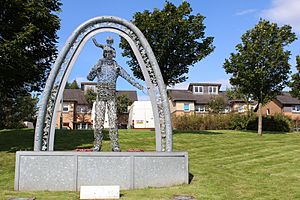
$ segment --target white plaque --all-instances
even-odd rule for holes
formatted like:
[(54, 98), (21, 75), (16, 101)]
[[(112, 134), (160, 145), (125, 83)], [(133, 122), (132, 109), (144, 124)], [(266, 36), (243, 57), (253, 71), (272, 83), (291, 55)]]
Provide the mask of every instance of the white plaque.
[(120, 197), (120, 186), (81, 186), (80, 189), (80, 200), (99, 199), (119, 199)]

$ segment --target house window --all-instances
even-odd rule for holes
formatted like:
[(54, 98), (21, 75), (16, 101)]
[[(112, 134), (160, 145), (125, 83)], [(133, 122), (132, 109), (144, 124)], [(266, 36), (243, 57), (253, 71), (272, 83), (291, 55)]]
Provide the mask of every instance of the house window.
[(184, 111), (189, 111), (190, 109), (189, 108), (189, 104), (184, 104)]
[(196, 86), (192, 87), (194, 88), (194, 93), (198, 93), (203, 94), (203, 86)]
[(292, 108), (292, 112), (300, 112), (300, 105), (294, 105)]
[(218, 94), (218, 87), (214, 86), (209, 86), (208, 89), (208, 93), (211, 94)]
[(203, 113), (208, 112), (208, 109), (204, 106), (206, 105), (196, 105), (195, 107), (195, 111), (198, 112)]
[(245, 106), (241, 105), (243, 106), (241, 106), (238, 108), (238, 112), (241, 113), (245, 112)]
[(86, 107), (80, 106), (78, 106), (76, 110), (78, 114), (79, 113), (83, 113), (87, 112), (87, 111)]
[(224, 113), (229, 113), (231, 109), (229, 108), (231, 107), (227, 106), (224, 108)]
[(270, 109), (267, 109), (266, 115), (269, 116), (270, 114)]
[(63, 108), (63, 112), (68, 112), (69, 110), (69, 106), (68, 105), (64, 105)]

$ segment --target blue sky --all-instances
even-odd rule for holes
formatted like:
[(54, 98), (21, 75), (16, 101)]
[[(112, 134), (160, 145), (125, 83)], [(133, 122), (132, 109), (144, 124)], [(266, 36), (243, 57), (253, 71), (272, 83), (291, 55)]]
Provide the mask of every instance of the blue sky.
[[(189, 79), (184, 83), (176, 85), (175, 88), (186, 88), (190, 82), (213, 82), (222, 83), (224, 89), (229, 85), (228, 80), (231, 75), (227, 75), (222, 67), (225, 59), (228, 58), (231, 52), (235, 52), (235, 46), (241, 42), (240, 37), (244, 33), (258, 22), (260, 18), (267, 19), (280, 25), (287, 24), (291, 25), (298, 38), (300, 37), (300, 0), (189, 0), (194, 14), (199, 13), (206, 17), (204, 24), (207, 26), (205, 31), (207, 36), (213, 36), (215, 49), (210, 55), (191, 67), (188, 75)], [(61, 21), (61, 28), (58, 32), (59, 40), (58, 48), (60, 50), (69, 36), (75, 28), (85, 21), (93, 17), (106, 15), (117, 16), (129, 20), (131, 19), (135, 12), (147, 10), (151, 11), (155, 8), (163, 8), (165, 1), (161, 0), (87, 0), (62, 0), (63, 5), (62, 10), (59, 14)], [(97, 61), (102, 54), (102, 51), (94, 46), (91, 40), (86, 44), (73, 68), (69, 81), (76, 79), (79, 82), (86, 81), (86, 77), (90, 69)], [(111, 33), (103, 33), (96, 36), (99, 43), (104, 43), (107, 36), (110, 35), (116, 40), (114, 46), (117, 51), (117, 62), (132, 74), (125, 62), (129, 59), (121, 57), (121, 49), (119, 49), (119, 36)], [(291, 45), (287, 48), (292, 52), (290, 63), (292, 66), (292, 71), (295, 72), (295, 56), (300, 54), (300, 38)], [(117, 83), (117, 89), (135, 89), (120, 77)], [(170, 1), (178, 6), (182, 1), (180, 0)], [(145, 98), (139, 92), (140, 100)], [(139, 81), (142, 85), (144, 82)]]

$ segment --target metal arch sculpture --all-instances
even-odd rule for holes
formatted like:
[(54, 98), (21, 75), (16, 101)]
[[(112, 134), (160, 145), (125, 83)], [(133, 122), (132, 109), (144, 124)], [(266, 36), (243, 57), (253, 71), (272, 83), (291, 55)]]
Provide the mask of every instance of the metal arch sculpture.
[(152, 106), (154, 117), (156, 137), (156, 151), (172, 151), (172, 132), (170, 110), (166, 89), (157, 61), (151, 48), (148, 42), (140, 30), (130, 22), (121, 18), (112, 16), (101, 16), (90, 19), (82, 24), (71, 34), (57, 58), (49, 75), (40, 104), (35, 132), (34, 145), (34, 151), (53, 151), (54, 147), (54, 142), (56, 119), (56, 112), (63, 94), (63, 91), (69, 75), (74, 64), (81, 50), (89, 38), (100, 32), (111, 32), (116, 33), (125, 38), (130, 45), (137, 59), (142, 71), (147, 87)]

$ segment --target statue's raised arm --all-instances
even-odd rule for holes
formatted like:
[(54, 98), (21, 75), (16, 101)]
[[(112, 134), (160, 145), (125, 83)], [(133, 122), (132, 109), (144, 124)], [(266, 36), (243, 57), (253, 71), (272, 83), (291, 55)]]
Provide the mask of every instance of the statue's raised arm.
[(98, 43), (94, 37), (93, 36), (92, 40), (95, 45), (95, 46), (99, 47), (103, 49), (105, 45), (101, 44)]

